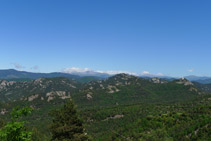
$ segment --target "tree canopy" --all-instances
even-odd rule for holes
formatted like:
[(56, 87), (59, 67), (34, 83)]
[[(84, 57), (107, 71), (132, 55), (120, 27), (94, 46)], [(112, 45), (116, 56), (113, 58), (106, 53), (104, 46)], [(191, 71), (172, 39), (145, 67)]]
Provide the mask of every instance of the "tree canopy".
[(60, 109), (54, 110), (51, 114), (51, 115), (53, 118), (52, 124), (51, 124), (50, 128), (52, 135), (52, 140), (66, 141), (70, 140), (81, 141), (88, 140), (88, 138), (85, 132), (84, 133), (84, 129), (82, 121), (79, 117), (76, 109), (72, 101), (70, 100)]
[(16, 109), (15, 107), (11, 113), (11, 122), (9, 122), (4, 126), (0, 129), (0, 140), (3, 141), (31, 141), (31, 136), (32, 132), (26, 130), (26, 129), (25, 125), (26, 121), (20, 121), (20, 120), (22, 116), (26, 116), (31, 113), (32, 109), (28, 107), (22, 108), (17, 107)]

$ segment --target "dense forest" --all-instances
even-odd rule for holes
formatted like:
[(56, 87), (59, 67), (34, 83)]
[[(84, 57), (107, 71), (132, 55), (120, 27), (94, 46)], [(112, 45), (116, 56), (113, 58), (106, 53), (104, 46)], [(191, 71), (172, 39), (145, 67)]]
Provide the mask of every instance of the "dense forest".
[[(211, 136), (211, 94), (203, 89), (203, 84), (196, 84), (184, 79), (173, 80), (171, 81), (163, 79), (144, 79), (124, 74), (120, 74), (103, 80), (97, 80), (85, 83), (82, 83), (64, 78), (53, 78), (39, 79), (28, 81), (19, 81), (11, 83), (11, 81), (1, 81), (7, 84), (0, 92), (2, 99), (0, 106), (1, 113), (0, 116), (0, 134), (1, 140), (9, 141), (22, 140), (42, 141), (57, 140), (127, 140), (156, 140), (210, 140)], [(206, 89), (209, 85), (205, 85)]]

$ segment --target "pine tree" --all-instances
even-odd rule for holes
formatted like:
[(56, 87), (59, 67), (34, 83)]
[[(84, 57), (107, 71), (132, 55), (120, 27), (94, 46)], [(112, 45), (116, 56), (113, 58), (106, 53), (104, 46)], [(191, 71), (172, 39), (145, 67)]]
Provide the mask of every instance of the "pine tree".
[(67, 101), (67, 103), (60, 109), (56, 110), (51, 113), (51, 115), (53, 118), (52, 124), (50, 126), (50, 130), (52, 134), (52, 140), (66, 141), (70, 140), (79, 141), (84, 141), (88, 140), (88, 138), (86, 134), (84, 132), (84, 128), (82, 122), (82, 121), (79, 117), (75, 107), (72, 101)]

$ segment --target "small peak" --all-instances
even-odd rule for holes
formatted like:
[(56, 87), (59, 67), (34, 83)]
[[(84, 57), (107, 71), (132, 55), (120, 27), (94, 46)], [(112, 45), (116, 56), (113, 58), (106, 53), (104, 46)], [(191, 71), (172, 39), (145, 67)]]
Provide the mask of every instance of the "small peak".
[(190, 82), (189, 80), (184, 77), (183, 77), (179, 79), (179, 81)]
[(113, 77), (131, 77), (131, 75), (124, 73), (119, 73), (121, 74), (117, 74)]
[(113, 79), (117, 80), (118, 79), (127, 80), (135, 77), (135, 76), (124, 73), (120, 73), (120, 74), (115, 75), (112, 77), (110, 78)]
[(183, 77), (176, 81), (177, 84), (184, 84), (185, 86), (194, 85), (192, 82)]

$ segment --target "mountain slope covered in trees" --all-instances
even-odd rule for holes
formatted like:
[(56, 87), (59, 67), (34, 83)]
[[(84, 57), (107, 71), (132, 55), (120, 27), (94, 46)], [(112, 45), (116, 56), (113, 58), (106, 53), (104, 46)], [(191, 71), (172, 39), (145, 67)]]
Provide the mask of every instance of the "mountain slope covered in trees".
[(203, 84), (199, 84), (193, 83), (183, 78), (171, 81), (165, 79), (155, 78), (146, 79), (124, 74), (119, 74), (103, 80), (98, 80), (85, 83), (81, 83), (71, 79), (62, 77), (54, 78), (41, 78), (29, 81), (16, 81), (0, 80), (0, 96), (1, 100), (0, 107), (0, 118), (6, 122), (9, 116), (9, 112), (18, 105), (21, 106), (28, 106), (34, 109), (31, 115), (27, 117), (29, 127), (34, 133), (33, 137), (42, 140), (50, 140), (51, 136), (50, 131), (48, 126), (51, 122), (51, 116), (49, 116), (50, 111), (54, 110), (62, 106), (67, 99), (72, 99), (76, 105), (83, 120), (86, 131), (92, 140), (136, 140), (140, 139), (147, 140), (169, 140), (174, 139), (178, 140), (193, 139), (205, 139), (209, 138), (211, 121), (210, 116), (211, 96), (208, 91), (204, 91), (202, 88)]

